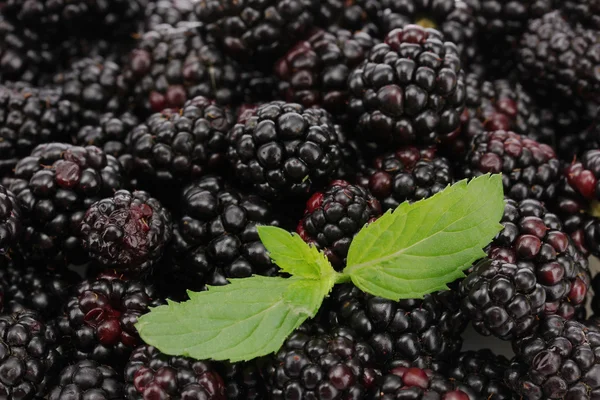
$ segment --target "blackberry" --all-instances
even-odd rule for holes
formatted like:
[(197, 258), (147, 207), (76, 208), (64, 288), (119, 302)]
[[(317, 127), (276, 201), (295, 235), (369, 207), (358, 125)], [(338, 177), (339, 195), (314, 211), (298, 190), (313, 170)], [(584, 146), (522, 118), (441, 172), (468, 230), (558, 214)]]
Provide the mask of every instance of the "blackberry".
[(152, 112), (159, 112), (167, 108), (180, 109), (187, 100), (202, 96), (215, 99), (219, 105), (233, 105), (242, 99), (238, 98), (245, 91), (241, 86), (241, 71), (239, 65), (226, 57), (213, 45), (208, 42), (205, 37), (198, 33), (197, 23), (182, 23), (176, 27), (163, 24), (143, 34), (130, 54), (128, 63), (123, 72), (125, 84), (132, 88), (133, 102), (141, 115), (145, 116)]
[(345, 181), (338, 181), (331, 182), (324, 192), (316, 192), (307, 202), (304, 216), (297, 226), (297, 232), (304, 241), (314, 245), (325, 254), (336, 270), (340, 270), (344, 268), (349, 247), (353, 238), (366, 224), (375, 220), (381, 215), (381, 207), (378, 200), (373, 197), (367, 190), (359, 186), (352, 185)]
[(320, 335), (311, 335), (301, 331), (296, 332), (290, 335), (280, 350), (273, 356), (265, 372), (269, 397), (275, 400), (280, 399), (304, 398), (335, 399), (364, 399), (368, 392), (376, 383), (381, 373), (375, 366), (375, 359), (373, 349), (367, 344), (361, 341), (351, 330), (341, 329)]
[(7, 399), (32, 399), (41, 398), (46, 392), (62, 364), (62, 356), (57, 350), (57, 333), (53, 324), (46, 324), (35, 312), (28, 310), (24, 310), (14, 313), (0, 315), (0, 371), (0, 394)]
[(306, 107), (317, 105), (325, 109), (338, 119), (347, 119), (346, 112), (348, 97), (347, 80), (351, 70), (363, 61), (367, 56), (370, 50), (377, 41), (365, 32), (352, 32), (340, 29), (332, 29), (327, 31), (318, 30), (307, 39), (299, 42), (282, 57), (275, 65), (275, 73), (280, 78), (279, 89), (282, 96), (286, 101), (299, 103)]
[(583, 23), (586, 27), (597, 30), (600, 30), (600, 1), (596, 0), (565, 0), (557, 3), (557, 6), (561, 9), (564, 16), (571, 19), (573, 23)]
[(576, 193), (582, 196), (588, 201), (600, 200), (600, 149), (588, 150), (581, 156), (579, 160), (574, 160), (568, 167), (565, 172), (568, 184), (574, 189)]
[(489, 348), (477, 351), (468, 351), (460, 354), (460, 355), (448, 373), (448, 378), (464, 383), (474, 391), (479, 398), (493, 400), (519, 400), (518, 396), (503, 383), (504, 373), (508, 368), (510, 364), (509, 360), (504, 356), (494, 354)]
[(140, 123), (134, 114), (127, 112), (121, 114), (108, 113), (100, 115), (97, 123), (83, 126), (79, 130), (73, 140), (74, 143), (79, 146), (95, 146), (100, 148), (108, 155), (118, 158), (127, 153), (127, 147), (125, 143), (128, 133)]
[(226, 391), (226, 396), (228, 400), (258, 400), (262, 399), (266, 396), (265, 389), (265, 384), (260, 370), (256, 362), (244, 362), (236, 363), (223, 362), (213, 365), (219, 373), (223, 379)]
[(150, 189), (161, 183), (177, 182), (185, 184), (210, 172), (221, 171), (226, 165), (226, 155), (228, 144), (226, 135), (235, 122), (233, 113), (227, 108), (217, 105), (213, 101), (203, 97), (196, 97), (187, 101), (181, 110), (166, 110), (160, 113), (152, 114), (147, 120), (130, 131), (126, 138), (127, 149), (132, 158), (132, 174), (139, 179)]
[(70, 101), (65, 98), (60, 90), (49, 88), (35, 88), (23, 82), (0, 84), (0, 171), (5, 174), (12, 170), (18, 161), (29, 155), (33, 148), (40, 144), (55, 141), (68, 141), (69, 135), (76, 131), (78, 124), (76, 120), (76, 108)]
[(224, 185), (222, 179), (212, 176), (207, 176), (187, 186), (182, 192), (180, 205), (181, 215), (174, 228), (171, 249), (176, 261), (169, 270), (171, 274), (179, 275), (188, 289), (199, 290), (206, 284), (215, 285), (223, 285), (227, 283), (226, 278), (243, 278), (255, 274), (273, 276), (279, 271), (271, 260), (258, 236), (256, 225), (280, 226), (280, 222), (275, 218), (271, 205), (255, 196), (244, 195)]
[(150, 307), (155, 307), (162, 304), (161, 300), (156, 297), (155, 289), (151, 286), (136, 280), (129, 280), (115, 274), (103, 273), (96, 278), (84, 281), (74, 288), (73, 294), (68, 299), (64, 308), (64, 314), (59, 319), (58, 325), (66, 346), (72, 348), (73, 358), (80, 360), (91, 360), (115, 367), (121, 366), (127, 359), (135, 347), (141, 343), (135, 325), (139, 317), (148, 312)]
[(154, 30), (160, 25), (165, 24), (175, 26), (182, 22), (196, 22), (197, 19), (194, 13), (194, 1), (190, 0), (159, 0), (149, 2), (145, 8), (145, 18), (143, 26), (143, 32)]
[(158, 397), (163, 398), (221, 400), (226, 400), (225, 388), (222, 378), (215, 370), (214, 366), (205, 361), (199, 361), (184, 357), (170, 356), (163, 354), (156, 348), (146, 345), (141, 345), (134, 350), (125, 367), (125, 392), (128, 399), (139, 400)]
[(164, 208), (159, 201), (151, 197), (149, 193), (141, 191), (130, 192), (126, 190), (118, 190), (112, 197), (101, 200), (93, 204), (86, 212), (80, 227), (80, 233), (84, 247), (88, 250), (90, 258), (104, 266), (122, 270), (127, 273), (138, 274), (146, 271), (160, 260), (162, 254), (172, 235), (171, 217), (169, 211)]
[(373, 400), (389, 400), (396, 399), (419, 400), (437, 399), (450, 400), (474, 400), (480, 398), (467, 386), (461, 383), (434, 373), (430, 370), (415, 368), (398, 367), (393, 369), (390, 373), (384, 375), (380, 382), (369, 398)]
[(568, 319), (574, 318), (578, 310), (584, 307), (585, 299), (590, 283), (590, 278), (587, 260), (575, 249), (567, 234), (563, 232), (560, 220), (556, 215), (549, 212), (539, 201), (528, 199), (519, 202), (506, 198), (504, 214), (502, 221), (504, 228), (496, 237), (487, 250), (487, 254), (493, 261), (484, 261), (477, 266), (460, 285), (460, 291), (463, 301), (463, 308), (469, 315), (476, 330), (485, 336), (491, 334), (504, 339), (509, 339), (522, 337), (535, 331), (540, 317), (557, 314)]
[(463, 171), (464, 176), (469, 178), (488, 173), (502, 173), (503, 186), (506, 196), (516, 200), (532, 199), (547, 201), (555, 198), (560, 178), (561, 165), (552, 148), (548, 145), (542, 144), (512, 132), (500, 130), (481, 134), (474, 138)]
[(20, 160), (15, 167), (14, 174), (15, 179), (11, 182), (10, 189), (17, 197), (20, 203), (24, 221), (24, 231), (20, 244), (27, 260), (43, 262), (47, 265), (58, 262), (60, 265), (66, 261), (78, 264), (88, 261), (81, 246), (81, 241), (77, 238), (79, 226), (87, 209), (95, 202), (110, 195), (122, 186), (121, 166), (115, 158), (107, 155), (95, 146), (81, 147), (60, 143), (49, 143), (37, 146), (30, 155)]
[(124, 398), (123, 384), (118, 374), (111, 368), (91, 360), (84, 360), (68, 366), (62, 370), (59, 376), (58, 384), (49, 392), (48, 400), (64, 400), (76, 398), (80, 398), (85, 399), (92, 398), (100, 400), (116, 400)]
[(538, 333), (521, 339), (513, 344), (518, 357), (506, 372), (505, 377), (506, 382), (517, 394), (531, 400), (546, 399), (573, 399), (590, 400), (600, 397), (600, 332), (589, 329), (582, 323), (574, 321), (568, 321), (559, 316), (551, 316), (540, 322), (540, 328)]
[(600, 79), (597, 75), (597, 71), (600, 67), (600, 42), (597, 38), (597, 32), (579, 27), (572, 27), (559, 12), (552, 12), (530, 22), (527, 31), (522, 35), (519, 51), (519, 70), (521, 78), (532, 83), (541, 96), (550, 96), (554, 93), (565, 97), (575, 104), (581, 99), (597, 99), (600, 95)]
[(594, 292), (594, 296), (592, 300), (592, 309), (596, 316), (600, 317), (600, 274), (597, 274), (592, 283), (592, 288)]
[(258, 194), (269, 199), (287, 197), (307, 197), (311, 190), (321, 188), (331, 179), (343, 160), (335, 128), (329, 114), (321, 108), (312, 108), (306, 109), (298, 104), (276, 101), (260, 105), (244, 123), (237, 123), (228, 134), (229, 143), (228, 158), (231, 162), (235, 174), (241, 183), (249, 187)]
[(446, 291), (427, 295), (422, 299), (407, 299), (396, 302), (367, 294), (350, 284), (344, 284), (334, 288), (330, 297), (324, 305), (324, 318), (328, 319), (328, 324), (332, 326), (347, 326), (353, 330), (373, 348), (378, 365), (395, 366), (415, 366), (421, 368), (430, 368), (443, 372), (449, 367), (449, 363), (460, 351), (462, 344), (461, 335), (468, 321), (460, 309), (457, 294), (453, 291)]
[(0, 185), (0, 254), (5, 254), (16, 244), (20, 236), (22, 229), (21, 213), (18, 201), (13, 193), (4, 186)]
[(450, 134), (459, 127), (461, 114), (464, 108), (465, 94), (464, 77), (456, 44), (444, 41), (441, 33), (435, 30), (413, 25), (409, 25), (401, 29), (395, 29), (388, 34), (384, 43), (374, 46), (366, 60), (351, 72), (348, 81), (350, 92), (348, 113), (357, 119), (357, 136), (369, 146), (378, 149), (384, 149), (401, 144), (422, 143), (432, 143)]
[(209, 37), (216, 41), (231, 55), (239, 59), (246, 60), (266, 57), (265, 64), (284, 51), (295, 41), (305, 35), (315, 23), (319, 5), (319, 0), (272, 0), (247, 2), (212, 0), (199, 0), (195, 6), (195, 11), (199, 21), (203, 23)]
[(443, 157), (436, 156), (433, 148), (420, 149), (409, 146), (401, 148), (395, 152), (386, 154), (375, 159), (372, 167), (359, 174), (358, 183), (369, 190), (381, 203), (383, 211), (392, 210), (405, 201), (413, 202), (427, 198), (441, 191), (453, 183), (454, 178), (453, 167), (449, 161)]

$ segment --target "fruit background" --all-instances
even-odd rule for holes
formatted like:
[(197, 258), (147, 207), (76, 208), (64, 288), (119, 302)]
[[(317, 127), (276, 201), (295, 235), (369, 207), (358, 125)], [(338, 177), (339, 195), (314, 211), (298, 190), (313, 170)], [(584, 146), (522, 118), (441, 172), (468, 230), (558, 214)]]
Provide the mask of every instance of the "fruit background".
[[(600, 247), (600, 0), (0, 0), (0, 399), (98, 400), (102, 399), (449, 400), (600, 400)], [(323, 252), (337, 272), (345, 269), (352, 240), (361, 229), (402, 204), (428, 199), (456, 182), (488, 174), (501, 174), (505, 197), (501, 231), (484, 250), (487, 257), (477, 261), (447, 290), (393, 302), (364, 292), (350, 282), (335, 286), (315, 316), (292, 333), (277, 353), (237, 363), (167, 355), (142, 340), (135, 324), (154, 307), (188, 299), (187, 290), (200, 292), (234, 278), (287, 276), (271, 258), (256, 232), (259, 225), (282, 227)]]

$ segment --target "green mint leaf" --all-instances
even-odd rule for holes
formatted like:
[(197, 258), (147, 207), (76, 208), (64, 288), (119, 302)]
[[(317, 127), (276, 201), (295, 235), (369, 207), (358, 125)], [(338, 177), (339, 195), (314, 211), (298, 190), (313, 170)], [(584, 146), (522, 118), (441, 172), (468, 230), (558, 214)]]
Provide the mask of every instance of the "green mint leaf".
[(374, 295), (394, 300), (405, 298), (420, 298), (431, 292), (447, 289), (447, 283), (464, 276), (462, 271), (467, 268), (476, 260), (485, 256), (483, 249), (503, 227), (500, 223), (504, 208), (503, 192), (501, 176), (487, 174), (469, 181), (464, 180), (427, 199), (411, 204), (403, 203), (392, 212), (387, 213), (360, 231), (353, 240), (349, 250), (346, 269), (342, 272), (350, 276), (352, 282), (362, 290)]
[(257, 228), (260, 239), (267, 250), (271, 258), (283, 271), (292, 275), (313, 279), (318, 279), (335, 273), (329, 261), (325, 255), (313, 246), (310, 246), (297, 235), (280, 228), (272, 226), (258, 226)]
[(195, 293), (189, 292), (190, 300), (182, 303), (170, 302), (166, 305), (155, 308), (140, 318), (136, 326), (143, 340), (166, 354), (186, 356), (198, 359), (230, 360), (232, 362), (243, 361), (266, 355), (278, 350), (288, 336), (306, 320), (316, 314), (324, 298), (334, 285), (334, 276), (327, 279), (308, 279), (293, 277), (288, 279), (273, 277), (254, 276), (250, 278), (238, 279), (231, 279), (229, 286), (209, 287), (208, 291)]

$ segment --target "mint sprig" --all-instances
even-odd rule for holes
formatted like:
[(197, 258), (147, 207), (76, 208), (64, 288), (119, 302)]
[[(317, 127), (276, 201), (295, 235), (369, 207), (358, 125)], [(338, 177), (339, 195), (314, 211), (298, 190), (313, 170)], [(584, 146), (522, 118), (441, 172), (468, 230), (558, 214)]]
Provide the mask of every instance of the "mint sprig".
[(190, 300), (182, 303), (170, 302), (141, 317), (136, 326), (143, 340), (167, 354), (188, 356), (198, 359), (229, 360), (233, 362), (248, 360), (277, 351), (289, 335), (307, 319), (315, 316), (323, 301), (336, 283), (351, 281), (363, 291), (388, 299), (419, 298), (434, 291), (446, 289), (447, 284), (465, 275), (461, 272), (486, 254), (482, 250), (501, 229), (500, 221), (504, 208), (501, 175), (485, 175), (468, 182), (462, 181), (428, 199), (412, 204), (404, 203), (361, 230), (354, 238), (349, 250), (346, 268), (340, 273), (336, 272), (323, 254), (303, 241), (296, 235), (275, 227), (257, 226), (260, 238), (274, 261), (290, 278), (256, 276), (244, 279), (231, 279), (228, 286), (209, 287), (207, 291), (197, 293), (189, 292)]

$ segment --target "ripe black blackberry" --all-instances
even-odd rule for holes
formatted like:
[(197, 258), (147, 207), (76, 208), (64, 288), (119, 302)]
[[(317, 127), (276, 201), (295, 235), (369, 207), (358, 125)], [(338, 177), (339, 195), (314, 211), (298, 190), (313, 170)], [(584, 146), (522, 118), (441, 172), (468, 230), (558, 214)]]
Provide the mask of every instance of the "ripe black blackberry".
[(59, 318), (58, 326), (66, 347), (72, 349), (72, 358), (80, 360), (92, 360), (114, 367), (119, 367), (126, 361), (133, 349), (141, 343), (135, 325), (139, 317), (149, 311), (149, 307), (155, 307), (162, 304), (162, 300), (157, 298), (154, 287), (137, 280), (128, 280), (121, 276), (114, 274), (103, 273), (96, 278), (84, 281), (74, 288), (73, 294), (67, 301), (64, 308), (64, 314)]
[(325, 399), (364, 399), (368, 392), (376, 383), (381, 373), (375, 366), (375, 358), (373, 350), (369, 345), (363, 342), (349, 329), (337, 329), (321, 335), (311, 335), (300, 330), (289, 336), (283, 346), (272, 358), (265, 372), (269, 397), (275, 400), (279, 400), (295, 398), (302, 399), (314, 398)]
[(386, 154), (375, 159), (372, 167), (359, 174), (357, 181), (362, 186), (369, 189), (372, 194), (380, 201), (383, 211), (394, 209), (403, 202), (408, 201), (413, 202), (427, 198), (441, 191), (454, 182), (454, 169), (450, 162), (444, 157), (436, 156), (434, 148), (419, 149), (410, 146), (401, 148), (395, 152)]
[(319, 5), (319, 0), (269, 0), (257, 2), (239, 2), (231, 0), (224, 1), (218, 0), (201, 0), (196, 3), (195, 8), (196, 15), (211, 39), (216, 41), (232, 56), (240, 60), (244, 60), (262, 58), (265, 64), (284, 51), (297, 40), (307, 33), (315, 23)]
[(53, 141), (69, 141), (69, 136), (77, 130), (78, 126), (75, 105), (65, 98), (61, 90), (49, 88), (35, 88), (24, 82), (8, 83), (0, 86), (0, 123), (2, 127), (0, 131), (0, 171), (5, 174), (12, 170), (18, 161), (29, 155), (36, 145)]
[(140, 274), (145, 272), (159, 261), (166, 246), (171, 238), (172, 233), (171, 216), (168, 210), (164, 208), (159, 201), (151, 197), (149, 193), (141, 191), (130, 192), (126, 190), (119, 190), (111, 197), (103, 199), (93, 204), (86, 212), (80, 226), (80, 236), (83, 242), (83, 247), (88, 251), (90, 259), (106, 267), (118, 269), (130, 274)]
[(160, 25), (165, 24), (175, 26), (182, 22), (196, 22), (197, 20), (194, 11), (194, 1), (190, 0), (160, 0), (149, 2), (145, 8), (144, 12), (145, 16), (142, 31), (145, 32), (153, 30)]
[(384, 43), (374, 46), (370, 54), (364, 62), (352, 71), (347, 82), (351, 93), (347, 112), (357, 120), (357, 135), (367, 146), (383, 150), (402, 144), (423, 143), (432, 143), (450, 134), (459, 127), (461, 114), (464, 108), (465, 94), (464, 77), (456, 44), (445, 42), (440, 32), (414, 25), (409, 25), (401, 29), (395, 29), (388, 34)]
[(125, 393), (128, 399), (137, 400), (156, 398), (222, 400), (226, 399), (225, 387), (222, 379), (210, 362), (194, 360), (190, 358), (165, 355), (154, 347), (146, 345), (140, 345), (132, 353), (125, 367)]
[(234, 114), (227, 108), (219, 106), (212, 100), (199, 96), (187, 101), (181, 110), (165, 110), (151, 115), (147, 120), (130, 131), (126, 138), (127, 149), (131, 157), (131, 173), (149, 190), (162, 183), (175, 183), (185, 184), (210, 172), (221, 171), (226, 165), (226, 155), (228, 144), (226, 136), (235, 122)]
[(506, 198), (502, 223), (504, 228), (496, 237), (487, 250), (488, 257), (496, 261), (484, 261), (476, 267), (461, 284), (460, 291), (463, 301), (463, 308), (469, 315), (476, 330), (485, 336), (491, 334), (504, 339), (519, 338), (534, 332), (540, 317), (556, 314), (569, 319), (575, 318), (577, 311), (583, 307), (591, 280), (587, 260), (576, 249), (564, 231), (558, 216), (549, 212), (539, 201), (528, 199), (518, 202)]
[(449, 363), (460, 351), (462, 344), (461, 335), (468, 321), (460, 309), (457, 293), (453, 291), (446, 291), (427, 295), (422, 299), (407, 299), (396, 302), (366, 294), (349, 283), (334, 288), (330, 297), (324, 305), (323, 315), (331, 326), (348, 326), (373, 348), (378, 365), (395, 366), (415, 366), (421, 368), (429, 368), (439, 371), (444, 371), (449, 367)]
[(90, 360), (84, 360), (68, 366), (62, 370), (59, 376), (57, 385), (53, 387), (48, 396), (48, 400), (66, 400), (76, 398), (88, 399), (93, 398), (99, 400), (116, 400), (124, 398), (124, 391), (122, 379), (116, 371), (109, 367)]
[(199, 290), (206, 284), (215, 285), (223, 285), (227, 283), (227, 278), (239, 278), (248, 277), (254, 274), (271, 276), (277, 274), (278, 268), (271, 260), (258, 236), (256, 225), (280, 226), (280, 222), (275, 218), (271, 205), (258, 197), (243, 195), (235, 190), (225, 186), (221, 179), (213, 176), (207, 176), (189, 185), (182, 191), (180, 204), (181, 216), (174, 227), (171, 253), (176, 260), (168, 272), (183, 281), (188, 289)]
[(0, 185), (0, 255), (8, 252), (17, 242), (20, 237), (22, 229), (21, 213), (18, 201), (14, 194), (4, 186)]
[(504, 383), (504, 374), (510, 363), (506, 357), (494, 354), (491, 350), (487, 349), (476, 351), (468, 351), (461, 353), (449, 371), (447, 377), (463, 383), (469, 386), (479, 398), (493, 400), (518, 400), (516, 394), (509, 389)]
[(342, 162), (342, 156), (337, 134), (330, 116), (325, 110), (318, 108), (305, 108), (298, 104), (276, 101), (260, 105), (245, 122), (236, 124), (228, 134), (229, 144), (228, 157), (238, 180), (258, 194), (269, 199), (288, 197), (308, 197), (310, 191), (324, 186), (331, 179)]
[(585, 29), (579, 26), (571, 26), (564, 18), (560, 12), (556, 11), (531, 21), (521, 39), (519, 51), (519, 61), (518, 65), (521, 79), (530, 82), (539, 94), (543, 96), (562, 95), (574, 104), (578, 104), (581, 99), (597, 99), (600, 95), (600, 79), (597, 75), (597, 71), (600, 67), (600, 42), (597, 38), (597, 31)]
[(250, 361), (248, 362), (231, 363), (227, 362), (214, 363), (214, 366), (223, 379), (225, 386), (227, 400), (260, 400), (266, 397), (265, 389), (265, 385), (261, 371), (256, 362)]
[(348, 98), (347, 80), (351, 70), (363, 61), (367, 56), (370, 50), (377, 41), (365, 32), (352, 32), (338, 28), (325, 31), (318, 30), (305, 40), (299, 42), (282, 57), (275, 65), (275, 73), (280, 78), (279, 91), (281, 95), (286, 101), (299, 103), (306, 107), (317, 105), (329, 111), (340, 123), (340, 119), (347, 119), (346, 111)]
[(535, 334), (516, 341), (513, 346), (518, 356), (505, 374), (505, 381), (517, 394), (531, 400), (552, 399), (572, 399), (591, 400), (600, 397), (600, 332), (588, 328), (580, 322), (565, 320), (559, 316), (551, 316), (540, 322), (539, 332)]
[(561, 174), (561, 164), (551, 146), (537, 142), (510, 131), (500, 130), (482, 133), (474, 138), (462, 172), (465, 177), (470, 178), (489, 173), (502, 173), (504, 192), (507, 197), (517, 200), (532, 199), (543, 201), (553, 200), (556, 196)]
[(152, 112), (159, 112), (168, 108), (177, 109), (183, 107), (186, 101), (198, 96), (213, 98), (219, 105), (233, 105), (239, 101), (244, 90), (241, 86), (241, 71), (239, 65), (226, 57), (213, 45), (208, 43), (204, 36), (199, 33), (197, 23), (182, 23), (176, 27), (164, 24), (157, 26), (155, 30), (144, 33), (137, 44), (135, 49), (131, 51), (128, 64), (123, 71), (124, 83), (132, 88), (132, 102), (137, 107), (140, 114), (146, 116)]
[(53, 324), (46, 324), (35, 311), (23, 310), (15, 313), (0, 315), (0, 395), (8, 399), (29, 399), (42, 398), (58, 373), (62, 364), (62, 356), (57, 350), (57, 333)]
[(377, 400), (390, 400), (394, 399), (421, 400), (435, 399), (450, 400), (475, 400), (481, 398), (468, 386), (458, 381), (444, 377), (429, 370), (417, 368), (398, 367), (391, 370), (388, 374), (384, 375), (372, 394), (368, 399)]
[[(378, 18), (379, 14), (382, 10), (381, 0), (344, 0), (340, 10), (337, 15), (334, 25), (338, 26), (343, 29), (351, 31), (362, 31), (367, 33), (374, 37), (378, 37), (388, 32), (381, 32), (379, 26), (379, 22)], [(337, 0), (329, 0), (328, 3), (337, 3)]]
[(596, 0), (564, 0), (557, 3), (557, 6), (561, 9), (564, 16), (572, 20), (573, 23), (582, 23), (589, 28), (599, 30), (600, 28), (600, 1)]
[(83, 126), (79, 130), (73, 140), (74, 144), (81, 146), (95, 146), (100, 148), (108, 155), (118, 158), (127, 152), (127, 147), (125, 143), (128, 133), (136, 127), (139, 123), (137, 117), (129, 111), (119, 115), (118, 114), (108, 113), (100, 115), (97, 123)]
[(371, 195), (367, 189), (353, 185), (345, 181), (336, 180), (331, 183), (324, 192), (316, 192), (307, 202), (304, 216), (297, 226), (297, 232), (304, 241), (323, 251), (336, 270), (340, 270), (345, 267), (348, 250), (353, 238), (366, 224), (375, 220), (381, 215), (381, 206), (378, 200)]
[(30, 155), (20, 160), (15, 167), (14, 174), (15, 179), (11, 182), (10, 189), (17, 197), (20, 203), (24, 221), (24, 231), (20, 244), (27, 260), (42, 262), (46, 265), (56, 263), (62, 265), (66, 262), (81, 264), (88, 260), (78, 238), (79, 225), (87, 209), (95, 202), (110, 195), (122, 187), (121, 164), (113, 157), (107, 155), (95, 146), (81, 147), (60, 143), (49, 143), (37, 146)]

